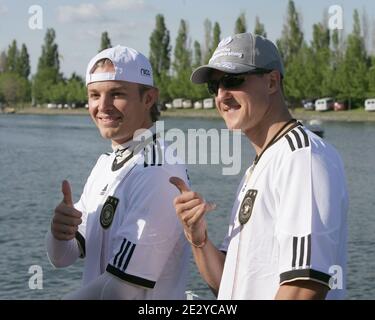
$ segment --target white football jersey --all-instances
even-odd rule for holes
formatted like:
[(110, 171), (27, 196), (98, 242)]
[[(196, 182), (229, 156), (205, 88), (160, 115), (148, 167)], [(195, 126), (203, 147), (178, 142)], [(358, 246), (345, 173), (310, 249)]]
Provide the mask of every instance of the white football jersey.
[(299, 124), (266, 150), (255, 167), (249, 168), (239, 187), (233, 208), (228, 234), (220, 248), (227, 254), (218, 299), (274, 299), (281, 284), (301, 279), (316, 281), (331, 287), (326, 299), (340, 299), (345, 298), (347, 243), (347, 221), (348, 199), (343, 164), (335, 149), (323, 140)]
[(187, 172), (184, 165), (178, 164), (172, 165), (165, 163), (161, 157), (165, 149), (165, 143), (154, 135), (151, 143), (142, 145), (134, 141), (124, 144), (121, 150), (100, 156), (87, 181), (82, 195), (75, 207), (83, 213), (82, 222), (76, 237), (85, 260), (83, 276), (83, 286), (95, 279), (106, 271), (127, 282), (150, 290), (146, 291), (146, 299), (184, 299), (190, 255), (190, 247), (184, 236), (182, 227), (177, 217), (172, 200), (180, 193), (169, 181), (170, 176), (178, 176), (188, 184)]

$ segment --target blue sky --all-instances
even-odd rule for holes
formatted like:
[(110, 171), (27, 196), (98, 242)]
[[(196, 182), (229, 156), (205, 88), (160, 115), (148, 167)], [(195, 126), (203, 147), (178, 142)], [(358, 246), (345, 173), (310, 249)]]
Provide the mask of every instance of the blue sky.
[[(55, 29), (61, 57), (61, 70), (67, 77), (74, 71), (83, 76), (89, 59), (98, 51), (100, 43), (100, 36), (103, 31), (108, 31), (113, 45), (120, 44), (132, 47), (148, 56), (149, 50), (149, 38), (155, 24), (155, 16), (159, 13), (164, 15), (167, 27), (170, 31), (173, 45), (181, 18), (188, 22), (191, 41), (197, 40), (203, 43), (204, 35), (204, 21), (207, 17), (213, 22), (218, 21), (222, 31), (222, 38), (233, 33), (235, 21), (242, 11), (246, 15), (248, 31), (254, 31), (255, 16), (259, 16), (260, 20), (265, 26), (268, 38), (274, 41), (281, 36), (283, 23), (285, 19), (288, 0), (168, 0), (105, 0), (101, 1), (45, 0), (0, 0), (0, 51), (6, 50), (12, 40), (16, 39), (19, 46), (24, 43), (28, 46), (33, 74), (35, 71), (37, 62), (40, 55), (46, 29), (51, 27)], [(357, 8), (361, 15), (366, 12), (369, 24), (369, 31), (375, 34), (375, 7), (375, 2), (366, 0), (345, 0), (337, 1), (317, 0), (311, 1), (295, 0), (295, 5), (302, 17), (302, 26), (307, 42), (311, 39), (312, 24), (323, 21), (324, 12), (332, 5), (340, 5), (343, 10), (344, 33), (351, 33), (353, 9)], [(29, 8), (33, 5), (39, 5), (43, 10), (43, 30), (33, 30), (29, 28)]]

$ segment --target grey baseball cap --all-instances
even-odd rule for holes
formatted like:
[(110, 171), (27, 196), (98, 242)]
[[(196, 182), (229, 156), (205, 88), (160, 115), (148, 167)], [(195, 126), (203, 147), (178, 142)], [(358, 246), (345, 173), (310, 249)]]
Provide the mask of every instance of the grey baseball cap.
[(209, 80), (211, 72), (214, 70), (218, 70), (227, 73), (235, 74), (248, 72), (252, 70), (259, 69), (275, 70), (279, 71), (282, 76), (284, 75), (284, 69), (282, 61), (277, 48), (273, 42), (261, 36), (248, 33), (241, 33), (226, 38), (221, 41), (212, 56), (207, 65), (201, 66), (194, 70), (191, 76), (191, 81), (198, 84), (207, 82)]

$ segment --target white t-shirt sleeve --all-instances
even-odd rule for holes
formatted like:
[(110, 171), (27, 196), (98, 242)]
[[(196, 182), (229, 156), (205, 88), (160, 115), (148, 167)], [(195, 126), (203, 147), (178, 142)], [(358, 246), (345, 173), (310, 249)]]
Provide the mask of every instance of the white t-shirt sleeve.
[(52, 234), (50, 229), (45, 236), (45, 240), (47, 251), (47, 255), (51, 264), (55, 267), (59, 268), (66, 267), (72, 265), (76, 261), (80, 254), (78, 244), (75, 239), (69, 240), (59, 240), (55, 238)]
[(127, 196), (119, 201), (127, 201), (127, 207), (124, 220), (115, 237), (115, 245), (106, 271), (130, 283), (147, 288), (153, 288), (167, 261), (179, 241), (183, 236), (182, 227), (177, 217), (173, 204), (173, 200), (178, 194), (178, 190), (168, 180), (173, 175), (177, 175), (187, 183), (189, 183), (184, 170), (169, 172), (163, 166), (147, 167), (133, 175), (130, 189), (126, 190)]
[(329, 268), (337, 263), (340, 252), (340, 231), (347, 226), (345, 215), (347, 202), (344, 175), (339, 157), (330, 158), (325, 155), (312, 154), (310, 148), (303, 148), (290, 153), (286, 158), (279, 172), (279, 176), (275, 183), (278, 200), (276, 234), (280, 249), (279, 262), (280, 284), (297, 280), (313, 280), (329, 286), (330, 277)]

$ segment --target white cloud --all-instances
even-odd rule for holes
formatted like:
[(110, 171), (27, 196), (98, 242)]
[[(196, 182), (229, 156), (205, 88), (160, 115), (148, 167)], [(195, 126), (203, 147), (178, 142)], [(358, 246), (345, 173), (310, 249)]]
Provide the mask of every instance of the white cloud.
[(102, 10), (93, 4), (85, 3), (87, 4), (81, 4), (77, 6), (60, 6), (58, 9), (58, 18), (60, 22), (85, 22), (100, 21), (105, 19), (102, 13)]
[(141, 10), (145, 8), (145, 4), (143, 0), (105, 0), (107, 1), (103, 4), (103, 8), (112, 9), (129, 9), (127, 10), (134, 9), (141, 9)]
[(8, 9), (5, 5), (0, 3), (0, 15), (5, 14), (8, 12)]

